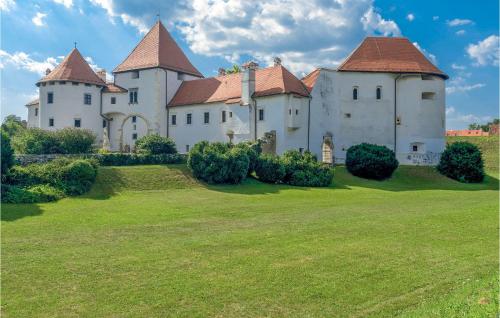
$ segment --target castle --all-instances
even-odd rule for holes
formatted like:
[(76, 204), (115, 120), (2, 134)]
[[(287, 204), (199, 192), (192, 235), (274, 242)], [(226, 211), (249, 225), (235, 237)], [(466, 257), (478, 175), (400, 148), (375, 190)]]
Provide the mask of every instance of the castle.
[(343, 163), (349, 146), (365, 142), (384, 145), (394, 150), (401, 164), (436, 164), (445, 145), (445, 80), (449, 77), (433, 65), (407, 38), (367, 37), (337, 69), (318, 68), (300, 80), (282, 65), (279, 58), (275, 58), (274, 66), (261, 68), (254, 62), (245, 63), (241, 73), (227, 74), (221, 69), (218, 76), (205, 78), (188, 59), (159, 20), (133, 50), (113, 71), (114, 83), (107, 83), (105, 70), (94, 72), (76, 48), (52, 71), (48, 70), (45, 77), (38, 81), (39, 99), (28, 103), (28, 126), (51, 130), (67, 127), (88, 128), (96, 134), (99, 145), (106, 144), (113, 151), (132, 151), (136, 140), (145, 135), (154, 133), (173, 138), (180, 153), (188, 152), (193, 145), (201, 140), (235, 142), (265, 138), (265, 151), (280, 154), (289, 149), (311, 150), (321, 161)]

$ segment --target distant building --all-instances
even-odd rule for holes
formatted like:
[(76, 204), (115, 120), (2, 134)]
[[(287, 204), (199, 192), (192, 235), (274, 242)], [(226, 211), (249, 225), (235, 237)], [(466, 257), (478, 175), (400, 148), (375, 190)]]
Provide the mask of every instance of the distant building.
[(499, 124), (491, 124), (489, 127), (489, 135), (495, 136), (494, 135), (498, 136), (499, 134)]
[(489, 136), (489, 133), (482, 130), (481, 129), (475, 130), (463, 129), (465, 130), (447, 130), (446, 132), (446, 136), (459, 136), (463, 137), (482, 136)]
[(39, 99), (28, 103), (28, 126), (52, 130), (68, 127), (79, 127), (92, 130), (98, 137), (98, 142), (101, 146), (107, 136), (112, 151), (125, 151), (133, 149), (136, 138), (153, 133), (172, 138), (181, 153), (188, 152), (193, 145), (201, 140), (231, 142), (265, 139), (265, 151), (280, 154), (289, 149), (309, 150), (325, 162), (343, 163), (349, 146), (365, 142), (384, 145), (394, 150), (401, 164), (436, 164), (445, 145), (445, 80), (449, 77), (435, 66), (406, 38), (367, 37), (338, 69), (319, 68), (300, 80), (282, 65), (280, 59), (276, 58), (273, 66), (260, 69), (254, 61), (244, 64), (241, 73), (227, 74), (222, 70), (217, 77), (205, 78), (191, 63), (162, 24), (158, 21), (122, 63), (114, 69), (114, 83), (107, 83), (104, 71), (94, 72), (76, 48), (53, 70), (47, 70), (46, 76), (37, 82), (39, 89)]

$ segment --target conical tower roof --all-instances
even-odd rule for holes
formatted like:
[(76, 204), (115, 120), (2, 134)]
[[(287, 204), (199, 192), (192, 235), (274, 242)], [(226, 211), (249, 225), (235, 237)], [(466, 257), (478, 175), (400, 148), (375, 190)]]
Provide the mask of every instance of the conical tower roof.
[(196, 76), (203, 77), (201, 73), (194, 67), (169, 33), (159, 20), (139, 43), (129, 55), (121, 64), (117, 66), (113, 72), (116, 73), (134, 70), (152, 68), (158, 67), (189, 74)]
[(54, 81), (71, 81), (91, 84), (100, 85), (105, 85), (105, 83), (92, 69), (87, 62), (82, 56), (78, 50), (79, 49), (74, 48), (54, 70), (40, 80), (39, 83), (43, 82)]

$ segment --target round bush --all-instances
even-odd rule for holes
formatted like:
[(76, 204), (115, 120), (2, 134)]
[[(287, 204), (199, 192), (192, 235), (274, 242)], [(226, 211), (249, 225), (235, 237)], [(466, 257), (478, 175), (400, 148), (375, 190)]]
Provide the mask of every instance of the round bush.
[(255, 172), (260, 181), (271, 183), (278, 183), (282, 182), (285, 176), (286, 171), (284, 166), (281, 161), (279, 157), (266, 154), (262, 154), (258, 159), (255, 166)]
[(97, 136), (91, 131), (86, 129), (72, 128), (69, 127), (56, 131), (55, 135), (60, 147), (62, 153), (69, 154), (73, 154), (90, 153), (93, 151), (92, 146), (95, 142)]
[(206, 141), (202, 141), (194, 145), (189, 154), (187, 163), (193, 174), (197, 178), (209, 183), (215, 184), (222, 183), (239, 183), (245, 178), (248, 172), (249, 160), (245, 150), (238, 148), (233, 148), (230, 144), (217, 142), (211, 144)]
[(48, 154), (63, 153), (59, 140), (58, 140), (55, 132), (43, 130), (39, 128), (29, 128), (22, 133), (14, 137), (12, 141), (13, 146), (16, 153), (23, 154)]
[(248, 141), (244, 142), (241, 142), (233, 146), (236, 148), (239, 148), (244, 150), (246, 153), (249, 159), (249, 164), (248, 175), (249, 175), (255, 171), (257, 162), (261, 153), (262, 153), (262, 148), (260, 142), (253, 142)]
[(10, 139), (9, 135), (5, 132), (2, 129), (1, 134), (1, 176), (2, 180), (3, 180), (5, 176), (14, 163), (13, 150), (11, 146)]
[(76, 160), (63, 167), (62, 174), (62, 179), (64, 184), (64, 188), (65, 192), (71, 195), (76, 195), (84, 193), (88, 191), (95, 180), (97, 173), (97, 171), (93, 164), (87, 160)]
[(477, 146), (468, 142), (457, 142), (447, 145), (442, 155), (437, 168), (440, 173), (450, 178), (467, 183), (474, 183), (483, 181), (484, 177), (484, 164), (482, 159), (481, 152)]
[(161, 154), (173, 154), (177, 153), (176, 147), (174, 142), (170, 138), (166, 137), (159, 136), (158, 134), (150, 134), (152, 135), (147, 135), (140, 138), (136, 141), (136, 149), (137, 153), (154, 155)]
[(386, 147), (372, 144), (363, 143), (351, 147), (347, 150), (346, 159), (346, 169), (352, 174), (359, 177), (378, 180), (389, 178), (398, 166), (398, 162), (393, 151)]

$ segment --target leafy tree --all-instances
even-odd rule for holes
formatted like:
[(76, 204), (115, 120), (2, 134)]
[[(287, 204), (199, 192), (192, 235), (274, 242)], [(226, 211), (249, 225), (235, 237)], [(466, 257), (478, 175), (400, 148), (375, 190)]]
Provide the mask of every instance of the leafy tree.
[(230, 68), (226, 69), (226, 74), (234, 74), (239, 73), (241, 72), (241, 68), (236, 64), (235, 64)]
[(10, 137), (17, 135), (24, 131), (26, 128), (20, 118), (14, 115), (7, 115), (9, 116), (5, 117), (4, 121), (1, 126), (2, 130), (6, 132)]
[(13, 154), (13, 150), (11, 146), (10, 139), (9, 135), (2, 129), (1, 132), (1, 175), (3, 180), (5, 178), (4, 177), (12, 166), (14, 162)]
[(469, 124), (468, 129), (471, 130), (477, 130), (481, 129), (481, 125), (477, 123), (471, 123), (473, 124)]

